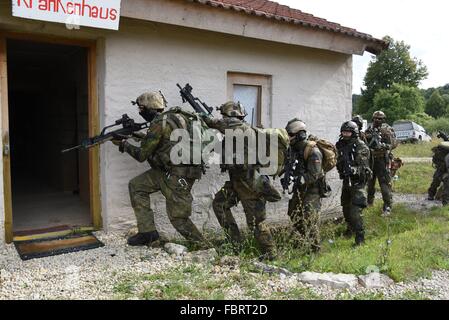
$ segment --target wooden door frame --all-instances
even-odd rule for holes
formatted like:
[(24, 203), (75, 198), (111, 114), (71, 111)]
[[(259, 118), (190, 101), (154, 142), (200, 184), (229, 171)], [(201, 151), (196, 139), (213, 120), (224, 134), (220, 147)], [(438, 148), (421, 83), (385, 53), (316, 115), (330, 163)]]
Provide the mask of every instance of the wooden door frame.
[[(95, 40), (81, 40), (42, 35), (27, 34), (23, 33), (4, 32), (0, 31), (0, 105), (2, 120), (2, 136), (3, 146), (9, 145), (9, 119), (7, 65), (7, 50), (6, 45), (8, 39), (67, 45), (73, 45), (87, 48), (88, 52), (88, 122), (89, 136), (93, 136), (99, 133), (100, 130), (99, 123), (98, 91), (97, 86), (97, 67), (96, 63), (97, 51), (97, 44)], [(100, 188), (100, 157), (99, 146), (89, 149), (89, 178), (90, 213), (93, 226), (97, 230), (102, 228)], [(3, 155), (3, 162), (4, 209), (5, 215), (4, 223), (6, 244), (13, 242), (13, 221), (12, 202), (11, 181), (10, 156)]]

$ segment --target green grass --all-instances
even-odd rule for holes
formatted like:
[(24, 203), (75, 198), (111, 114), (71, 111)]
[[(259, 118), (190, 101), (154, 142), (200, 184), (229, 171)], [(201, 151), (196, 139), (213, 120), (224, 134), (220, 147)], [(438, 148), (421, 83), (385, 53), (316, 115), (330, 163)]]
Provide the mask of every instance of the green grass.
[(435, 138), (430, 142), (426, 142), (414, 144), (408, 143), (404, 144), (400, 144), (393, 152), (396, 157), (405, 158), (410, 157), (414, 158), (414, 157), (418, 158), (425, 157), (432, 157), (432, 153), (431, 149), (437, 145), (442, 141)]
[(133, 277), (127, 276), (120, 281), (114, 286), (113, 291), (116, 296), (117, 299), (126, 299), (130, 297), (134, 294), (135, 287), (139, 281), (139, 279), (135, 277)]
[[(322, 249), (319, 254), (311, 254), (297, 245), (297, 240), (289, 227), (278, 228), (273, 232), (278, 249), (278, 258), (270, 264), (283, 267), (293, 272), (314, 271), (362, 275), (374, 269), (386, 274), (396, 281), (408, 281), (430, 276), (433, 270), (449, 270), (449, 211), (445, 208), (435, 208), (426, 213), (414, 212), (404, 205), (398, 204), (394, 206), (391, 217), (385, 218), (380, 216), (382, 204), (378, 201), (375, 206), (364, 211), (364, 220), (366, 231), (366, 244), (360, 247), (353, 248), (354, 239), (345, 239), (342, 235), (347, 226), (343, 223), (329, 222), (321, 226)], [(117, 299), (137, 298), (144, 299), (209, 299), (216, 300), (229, 299), (229, 292), (233, 288), (240, 290), (239, 298), (246, 297), (253, 299), (286, 299), (305, 300), (322, 299), (319, 295), (306, 288), (291, 288), (285, 291), (275, 292), (267, 296), (264, 289), (272, 276), (258, 273), (252, 265), (252, 260), (260, 255), (259, 251), (253, 237), (248, 235), (248, 239), (237, 253), (241, 261), (239, 269), (234, 272), (221, 273), (214, 263), (202, 265), (181, 265), (153, 275), (124, 275), (113, 288)], [(384, 295), (377, 293), (368, 293), (354, 294), (341, 292), (336, 299), (375, 300), (385, 299)], [(220, 256), (235, 254), (235, 249), (222, 240), (214, 239), (216, 248)], [(409, 291), (393, 298), (413, 300), (427, 299), (427, 293)]]
[[(316, 300), (322, 298), (307, 288), (294, 288), (281, 292), (275, 292), (269, 296), (265, 296), (262, 289), (267, 281), (270, 279), (270, 275), (250, 273), (248, 268), (243, 268), (238, 272), (228, 274), (225, 278), (217, 276), (214, 272), (213, 266), (207, 266), (191, 265), (189, 266), (176, 267), (154, 275), (142, 275), (137, 277), (133, 277), (129, 275), (125, 277), (117, 283), (114, 289), (117, 299), (127, 299), (133, 297), (146, 300), (175, 300), (182, 299), (205, 300), (223, 300), (228, 298), (227, 293), (233, 287), (241, 288), (242, 292), (241, 294), (251, 299), (259, 299), (282, 300), (288, 299), (301, 300)], [(140, 286), (140, 290), (136, 289)]]
[[(369, 269), (376, 268), (396, 281), (409, 280), (424, 276), (429, 276), (432, 269), (449, 269), (449, 243), (447, 235), (449, 231), (449, 214), (446, 209), (437, 209), (426, 215), (412, 212), (406, 207), (399, 205), (395, 206), (392, 216), (388, 218), (380, 217), (380, 204), (367, 210), (364, 217), (366, 228), (367, 240), (364, 246), (357, 248), (352, 247), (353, 239), (344, 239), (341, 234), (346, 226), (329, 224), (322, 227), (322, 237), (324, 241), (321, 253), (317, 255), (305, 255), (299, 250), (292, 248), (285, 248), (275, 263), (292, 271), (301, 272), (306, 270), (320, 272), (348, 273), (360, 275), (366, 274)], [(387, 243), (390, 238), (391, 242)]]
[[(228, 289), (235, 285), (243, 288), (244, 294), (253, 299), (260, 299), (264, 298), (258, 286), (260, 281), (269, 278), (265, 275), (260, 275), (257, 279), (249, 273), (245, 272), (234, 273), (228, 276), (225, 280), (214, 275), (213, 266), (190, 265), (186, 266), (176, 267), (154, 275), (143, 275), (136, 277), (126, 276), (116, 284), (114, 291), (117, 295), (116, 298), (121, 299), (126, 299), (132, 297), (148, 300), (172, 300), (183, 299), (206, 300), (224, 300)], [(142, 288), (136, 291), (137, 286)]]
[(397, 174), (399, 179), (393, 182), (393, 191), (398, 193), (409, 194), (425, 194), (430, 186), (435, 169), (433, 168), (431, 163), (407, 163), (401, 168), (400, 168)]

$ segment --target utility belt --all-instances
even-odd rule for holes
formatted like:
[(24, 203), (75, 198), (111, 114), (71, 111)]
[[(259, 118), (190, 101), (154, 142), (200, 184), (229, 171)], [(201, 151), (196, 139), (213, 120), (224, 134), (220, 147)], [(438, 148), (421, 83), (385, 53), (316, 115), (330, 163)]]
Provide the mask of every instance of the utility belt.
[(168, 174), (186, 178), (195, 179), (200, 179), (202, 175), (202, 168), (199, 166), (173, 166), (168, 169)]

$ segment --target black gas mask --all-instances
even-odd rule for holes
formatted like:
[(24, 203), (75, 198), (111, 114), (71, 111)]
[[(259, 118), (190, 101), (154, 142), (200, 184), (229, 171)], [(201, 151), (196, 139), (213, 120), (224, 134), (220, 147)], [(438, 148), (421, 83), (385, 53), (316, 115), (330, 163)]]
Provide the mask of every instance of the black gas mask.
[(307, 140), (307, 132), (305, 131), (300, 131), (299, 133), (292, 137), (291, 135), (291, 139), (290, 144), (293, 145), (294, 145), (299, 147), (303, 142)]
[(144, 107), (139, 113), (147, 122), (150, 122), (157, 116), (158, 112), (156, 110), (150, 109)]

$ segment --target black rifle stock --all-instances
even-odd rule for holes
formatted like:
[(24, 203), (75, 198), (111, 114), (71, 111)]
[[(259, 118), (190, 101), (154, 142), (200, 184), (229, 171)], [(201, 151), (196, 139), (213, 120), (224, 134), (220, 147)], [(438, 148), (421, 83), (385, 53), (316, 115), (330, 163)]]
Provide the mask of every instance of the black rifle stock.
[(197, 113), (202, 114), (207, 114), (211, 115), (213, 111), (213, 108), (208, 106), (206, 103), (202, 102), (199, 98), (192, 95), (192, 92), (193, 88), (187, 83), (184, 88), (177, 84), (178, 89), (179, 88), (183, 103), (188, 102)]
[[(87, 138), (82, 140), (80, 145), (70, 148), (62, 150), (62, 153), (73, 151), (79, 149), (88, 149), (95, 146), (103, 143), (110, 140), (117, 139), (126, 139), (132, 136), (134, 133), (146, 128), (148, 128), (148, 123), (137, 123), (126, 114), (124, 114), (120, 119), (116, 120), (114, 124), (104, 127), (99, 135), (93, 137)], [(114, 131), (105, 132), (109, 129), (121, 125), (122, 127)]]

